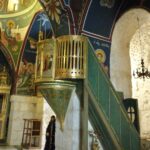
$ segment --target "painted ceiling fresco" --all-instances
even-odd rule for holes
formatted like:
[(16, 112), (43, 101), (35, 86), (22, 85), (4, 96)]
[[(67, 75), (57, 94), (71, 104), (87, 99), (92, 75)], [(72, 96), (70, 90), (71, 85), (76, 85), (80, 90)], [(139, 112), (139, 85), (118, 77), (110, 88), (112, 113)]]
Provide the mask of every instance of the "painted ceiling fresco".
[[(33, 72), (34, 68), (35, 59), (36, 53), (36, 41), (38, 40), (38, 36), (39, 30), (43, 30), (45, 38), (57, 37), (62, 35), (75, 34), (84, 35), (88, 37), (91, 43), (100, 62), (109, 74), (109, 66), (110, 54), (111, 40), (114, 27), (117, 20), (124, 12), (131, 8), (140, 7), (149, 10), (150, 6), (150, 1), (148, 0), (92, 0), (37, 0), (40, 2), (34, 5), (34, 0), (32, 1), (33, 6), (32, 9), (25, 12), (26, 9), (23, 9), (23, 11), (18, 13), (9, 13), (4, 15), (5, 9), (5, 0), (0, 0), (0, 19), (1, 37), (3, 45), (8, 49), (10, 59), (15, 67), (17, 74), (19, 71), (19, 77), (26, 72)], [(45, 12), (37, 12), (41, 9), (41, 5), (44, 11)]]

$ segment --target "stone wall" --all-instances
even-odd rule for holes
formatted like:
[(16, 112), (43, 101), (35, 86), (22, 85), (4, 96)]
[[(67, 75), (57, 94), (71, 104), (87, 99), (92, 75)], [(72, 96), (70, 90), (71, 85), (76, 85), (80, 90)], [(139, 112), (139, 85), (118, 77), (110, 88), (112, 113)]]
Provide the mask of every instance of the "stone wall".
[(26, 96), (12, 95), (10, 100), (11, 102), (11, 106), (9, 118), (9, 125), (8, 130), (7, 143), (10, 145), (17, 145), (17, 146), (21, 145), (23, 132), (24, 122), (23, 118), (24, 119), (42, 119), (42, 113), (43, 115), (42, 108), (41, 110), (43, 104), (42, 102), (42, 98), (40, 97)]
[[(141, 57), (144, 58), (145, 64), (145, 65), (148, 69), (150, 65), (150, 51), (149, 53), (150, 45), (149, 35), (150, 27), (150, 23), (149, 25), (150, 17), (150, 13), (143, 9), (138, 9), (131, 9), (121, 16), (115, 26), (112, 38), (112, 43), (110, 61), (110, 71), (111, 79), (117, 91), (122, 91), (124, 94), (125, 98), (134, 98), (138, 99), (139, 118), (140, 124), (140, 135), (143, 142), (144, 140), (144, 147), (149, 147), (147, 148), (143, 148), (144, 150), (146, 149), (150, 149), (149, 145), (150, 137), (150, 128), (149, 124), (150, 120), (150, 101), (149, 103), (150, 88), (149, 79), (145, 79), (145, 81), (142, 80), (144, 79), (135, 79), (133, 76), (133, 71), (137, 72), (136, 71), (136, 69), (141, 66)], [(139, 24), (138, 26), (137, 16), (139, 19)], [(140, 38), (139, 36), (140, 33)]]

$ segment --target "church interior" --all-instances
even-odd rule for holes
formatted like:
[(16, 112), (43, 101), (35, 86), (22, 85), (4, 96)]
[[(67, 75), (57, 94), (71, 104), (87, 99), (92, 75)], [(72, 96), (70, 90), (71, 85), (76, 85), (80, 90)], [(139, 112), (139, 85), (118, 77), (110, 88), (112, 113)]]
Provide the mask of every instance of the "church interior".
[[(0, 0), (0, 150), (95, 150), (150, 150), (150, 104), (149, 100), (150, 90), (150, 30), (150, 1), (148, 0)], [(48, 143), (48, 147), (46, 148), (46, 143)]]

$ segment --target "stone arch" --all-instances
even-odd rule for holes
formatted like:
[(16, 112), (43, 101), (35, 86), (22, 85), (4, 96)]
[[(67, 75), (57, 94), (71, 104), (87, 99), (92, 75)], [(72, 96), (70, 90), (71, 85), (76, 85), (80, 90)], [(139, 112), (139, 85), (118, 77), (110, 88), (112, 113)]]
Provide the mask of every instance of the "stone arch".
[[(144, 139), (149, 139), (150, 137), (150, 129), (148, 125), (149, 125), (150, 119), (150, 103), (149, 99), (150, 93), (150, 86), (149, 81), (150, 79), (135, 79), (133, 76), (132, 79), (132, 95), (133, 97), (138, 99), (138, 109), (140, 113), (139, 112), (140, 126), (140, 130), (141, 138)], [(141, 68), (141, 58), (144, 59), (144, 66), (150, 70), (150, 29), (150, 23), (144, 23), (136, 32), (133, 36), (130, 42), (130, 55), (132, 59), (131, 60), (131, 67), (132, 73), (134, 70), (135, 72), (137, 68)], [(139, 71), (141, 71), (140, 69)]]
[(110, 57), (110, 77), (112, 82), (114, 86), (117, 91), (121, 91), (125, 94), (124, 95), (125, 98), (132, 97), (132, 84), (131, 77), (132, 75), (131, 70), (131, 66), (129, 50), (130, 49), (129, 45), (132, 38), (138, 28), (137, 16), (138, 16), (141, 22), (140, 26), (141, 25), (144, 23), (149, 22), (150, 18), (149, 12), (143, 9), (139, 8), (134, 8), (136, 9), (131, 9), (123, 14), (119, 19), (115, 25), (112, 37), (112, 41)]

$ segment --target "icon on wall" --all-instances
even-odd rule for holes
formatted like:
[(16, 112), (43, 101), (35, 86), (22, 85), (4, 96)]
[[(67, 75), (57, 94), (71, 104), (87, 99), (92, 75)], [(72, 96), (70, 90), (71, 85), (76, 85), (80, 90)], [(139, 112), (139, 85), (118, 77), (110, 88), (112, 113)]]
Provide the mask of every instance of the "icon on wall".
[(98, 59), (100, 63), (105, 63), (106, 57), (106, 56), (105, 52), (101, 49), (97, 49), (95, 52)]

